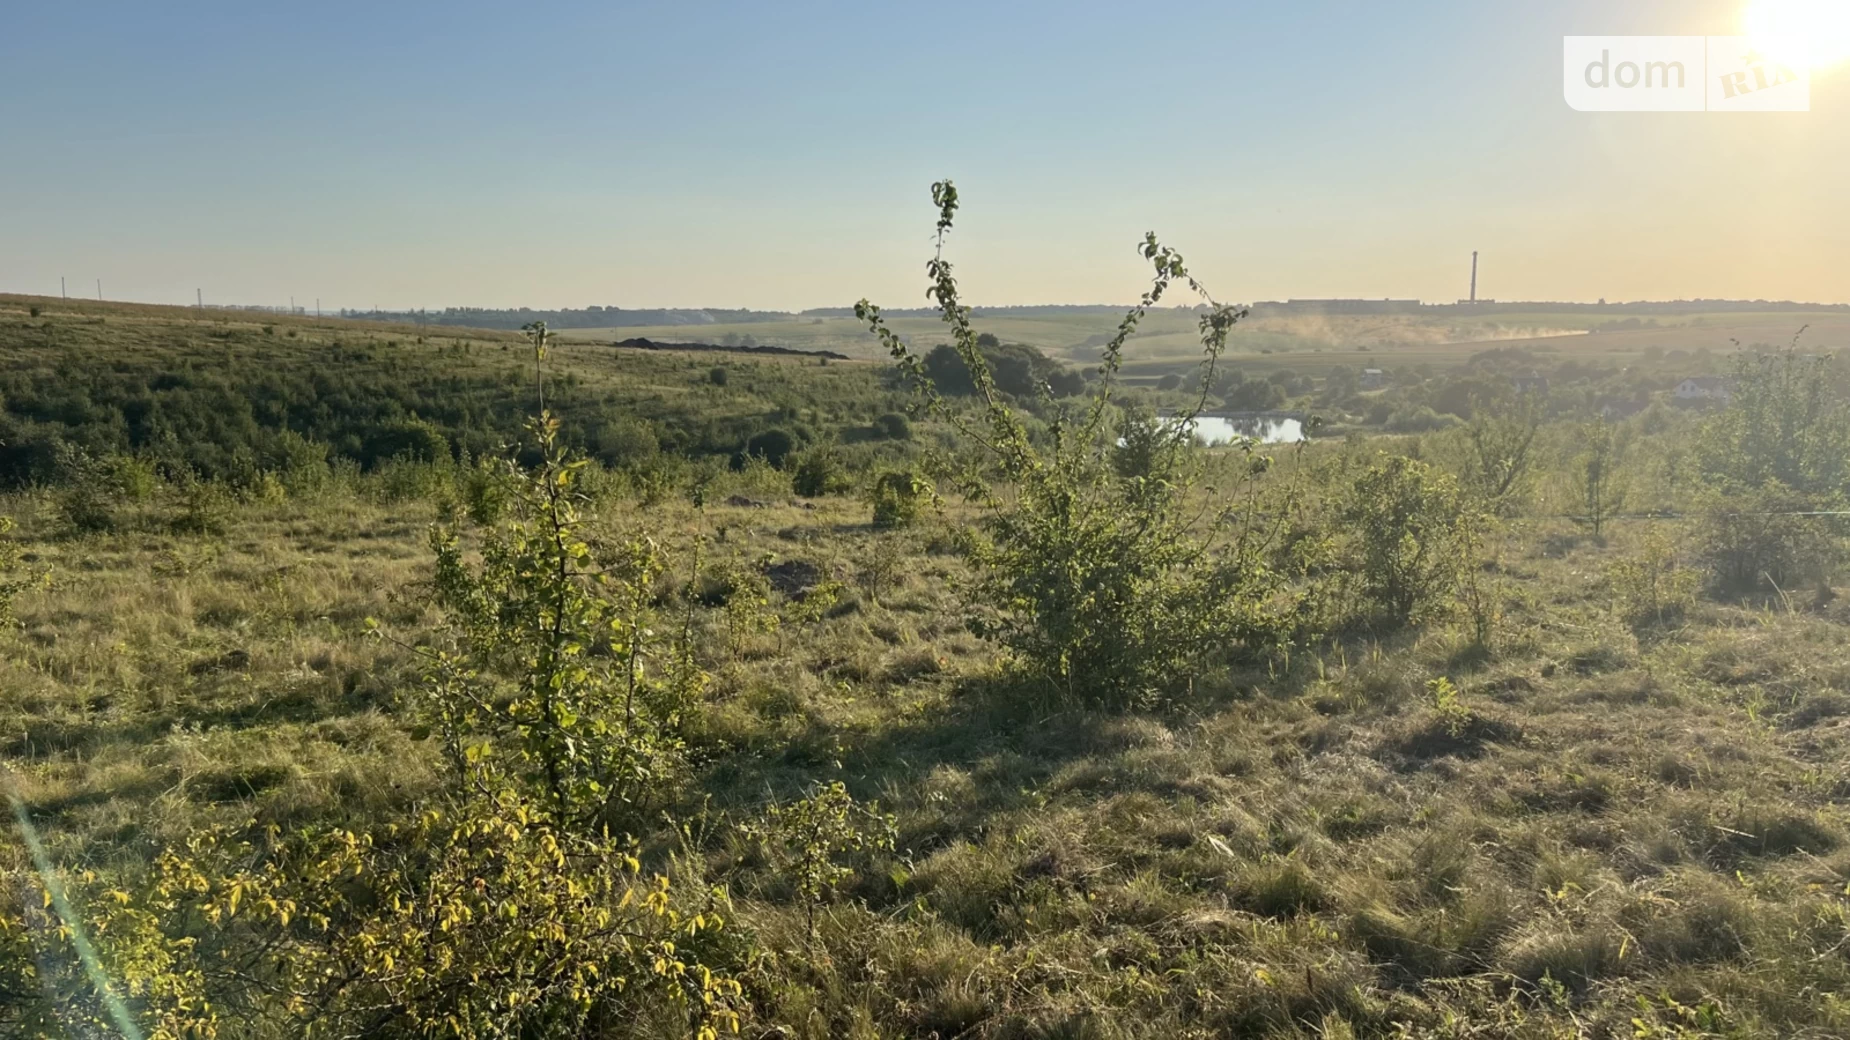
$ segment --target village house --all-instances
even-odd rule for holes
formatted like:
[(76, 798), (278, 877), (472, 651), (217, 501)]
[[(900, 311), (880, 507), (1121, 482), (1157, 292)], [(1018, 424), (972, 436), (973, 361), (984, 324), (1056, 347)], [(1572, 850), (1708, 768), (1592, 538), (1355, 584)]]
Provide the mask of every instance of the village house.
[(1722, 377), (1714, 376), (1696, 376), (1686, 378), (1677, 385), (1673, 393), (1674, 398), (1680, 401), (1711, 400), (1725, 402), (1730, 398), (1731, 393), (1728, 381)]

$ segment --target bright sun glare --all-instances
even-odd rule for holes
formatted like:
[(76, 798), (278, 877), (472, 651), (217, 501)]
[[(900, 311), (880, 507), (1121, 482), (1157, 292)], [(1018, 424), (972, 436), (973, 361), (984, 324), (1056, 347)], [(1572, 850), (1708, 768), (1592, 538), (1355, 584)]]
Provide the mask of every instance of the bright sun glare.
[(1815, 71), (1850, 58), (1850, 0), (1750, 0), (1743, 14), (1743, 32), (1765, 52), (1790, 64), (1809, 64)]

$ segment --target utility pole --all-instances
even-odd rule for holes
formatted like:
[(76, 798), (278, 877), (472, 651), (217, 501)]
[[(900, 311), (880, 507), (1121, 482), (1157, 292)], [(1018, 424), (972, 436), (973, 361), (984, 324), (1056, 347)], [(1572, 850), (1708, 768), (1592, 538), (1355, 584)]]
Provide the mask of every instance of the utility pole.
[(319, 298), (316, 298), (315, 307), (316, 305), (316, 315), (318, 319), (321, 317), (321, 304)]
[(99, 302), (103, 302), (103, 297), (100, 280), (100, 278), (96, 280), (97, 296)]
[(64, 276), (61, 276), (60, 280), (61, 288), (61, 298), (68, 299), (68, 294), (66, 286), (66, 280)]
[(203, 302), (202, 289), (196, 289), (196, 298), (197, 306), (201, 309), (203, 309)]
[(1476, 293), (1478, 262), (1478, 251), (1473, 250), (1472, 270), (1470, 288), (1470, 302), (1475, 303), (1477, 298)]

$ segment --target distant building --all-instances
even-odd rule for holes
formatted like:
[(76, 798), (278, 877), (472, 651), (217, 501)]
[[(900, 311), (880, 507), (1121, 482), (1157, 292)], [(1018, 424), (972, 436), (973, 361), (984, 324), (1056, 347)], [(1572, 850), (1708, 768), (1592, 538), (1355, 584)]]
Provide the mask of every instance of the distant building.
[(1282, 307), (1290, 311), (1335, 314), (1367, 314), (1418, 313), (1422, 303), (1416, 299), (1290, 299)]
[(1674, 391), (1675, 399), (1684, 401), (1699, 400), (1712, 400), (1725, 402), (1731, 398), (1731, 390), (1727, 380), (1722, 377), (1712, 376), (1687, 377), (1677, 385)]
[(1361, 372), (1360, 383), (1361, 388), (1366, 390), (1379, 389), (1386, 386), (1389, 382), (1385, 373), (1381, 368), (1366, 368)]
[(1626, 399), (1613, 399), (1601, 404), (1599, 410), (1601, 417), (1610, 421), (1615, 421), (1628, 418), (1644, 410), (1645, 404), (1634, 400)]

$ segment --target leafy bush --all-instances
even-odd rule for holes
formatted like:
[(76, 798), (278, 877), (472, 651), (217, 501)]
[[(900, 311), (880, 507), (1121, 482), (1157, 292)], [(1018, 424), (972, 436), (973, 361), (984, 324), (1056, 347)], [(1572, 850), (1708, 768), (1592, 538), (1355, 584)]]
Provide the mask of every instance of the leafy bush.
[(709, 371), (708, 380), (711, 385), (718, 387), (725, 387), (728, 383), (729, 377), (729, 373), (727, 369), (723, 367), (714, 367)]
[(478, 525), (487, 526), (497, 523), (503, 516), (515, 492), (514, 475), (503, 460), (483, 457), (461, 472), (460, 477), (463, 509), (471, 521)]
[(858, 803), (839, 780), (824, 786), (818, 786), (809, 797), (791, 802), (769, 804), (762, 821), (746, 832), (761, 844), (776, 871), (792, 880), (803, 899), (807, 925), (812, 935), (815, 930), (814, 910), (844, 881), (853, 875), (853, 868), (837, 861), (851, 854), (893, 849), (896, 818), (879, 812), (877, 803)]
[(1631, 626), (1676, 621), (1693, 604), (1701, 576), (1698, 571), (1684, 566), (1673, 543), (1660, 532), (1651, 532), (1645, 539), (1638, 552), (1614, 563), (1608, 571), (1619, 615)]
[(1403, 407), (1395, 410), (1385, 419), (1385, 427), (1389, 433), (1423, 433), (1449, 429), (1460, 425), (1460, 420), (1454, 415), (1438, 413), (1428, 405), (1415, 408)]
[[(1205, 666), (1236, 648), (1270, 643), (1283, 628), (1273, 600), (1280, 583), (1262, 560), (1268, 526), (1230, 504), (1197, 526), (1182, 504), (1188, 486), (1189, 421), (1199, 412), (1229, 332), (1245, 311), (1215, 302), (1188, 272), (1182, 257), (1149, 234), (1137, 249), (1154, 270), (1153, 282), (1107, 344), (1095, 389), (1074, 415), (1061, 414), (1050, 424), (1047, 448), (1038, 447), (999, 385), (941, 250), (959, 204), (955, 187), (947, 181), (934, 184), (939, 252), (928, 264), (929, 294), (955, 336), (951, 346), (970, 379), (977, 406), (974, 422), (941, 393), (928, 360), (919, 358), (885, 323), (878, 307), (864, 300), (855, 308), (932, 411), (981, 446), (988, 470), (966, 472), (964, 488), (989, 508), (968, 546), (979, 575), (974, 588), (980, 611), (973, 628), (1011, 649), (1015, 663), (1035, 685), (1067, 701), (1120, 705), (1185, 684)], [(1108, 434), (1124, 345), (1145, 315), (1177, 281), (1195, 290), (1205, 303), (1199, 323), (1204, 353), (1197, 404), (1167, 431), (1147, 476), (1120, 476)], [(1011, 500), (990, 490), (991, 477), (1012, 485)], [(1252, 455), (1249, 472), (1255, 480), (1269, 460)]]
[(1731, 396), (1727, 407), (1705, 424), (1699, 444), (1699, 460), (1708, 479), (1724, 488), (1751, 489), (1776, 483), (1794, 491), (1813, 494), (1839, 494), (1850, 490), (1850, 408), (1835, 377), (1841, 368), (1832, 358), (1801, 355), (1795, 349), (1741, 354), (1734, 359)]
[[(736, 1029), (743, 991), (723, 965), (701, 955), (722, 925), (728, 905), (719, 889), (684, 888), (644, 871), (620, 839), (560, 830), (535, 808), (505, 791), (374, 833), (321, 829), (290, 835), (204, 832), (160, 855), (137, 892), (89, 890), (81, 904), (96, 909), (87, 925), (98, 941), (96, 969), (135, 996), (153, 1037), (276, 1036), (487, 1037), (601, 1035), (648, 1021), (664, 1032), (713, 1038)], [(76, 976), (91, 952), (54, 927), (44, 930), (48, 991), (88, 996), (88, 980)], [(106, 1001), (78, 1000), (56, 1009), (67, 1024), (85, 1023), (85, 1035), (118, 1035)]]
[(178, 534), (213, 536), (222, 536), (227, 529), (233, 502), (230, 494), (220, 483), (188, 477), (179, 487), (179, 509), (168, 523), (169, 529)]
[[(1037, 348), (1024, 344), (1004, 344), (991, 334), (979, 334), (974, 345), (984, 367), (983, 381), (988, 383), (991, 392), (1003, 392), (1026, 400), (1038, 397), (1043, 385), (1056, 397), (1070, 396), (1083, 391), (1083, 380), (1059, 363), (1047, 357)], [(937, 393), (946, 396), (976, 396), (979, 392), (979, 381), (960, 344), (939, 344), (922, 358), (922, 369)]]
[(1124, 408), (1118, 427), (1118, 438), (1111, 455), (1111, 463), (1118, 476), (1125, 479), (1147, 479), (1160, 474), (1165, 464), (1173, 432), (1168, 425), (1146, 408), (1132, 405)]
[(870, 493), (872, 504), (874, 526), (882, 528), (906, 527), (916, 522), (924, 510), (935, 498), (934, 486), (924, 475), (912, 469), (882, 471), (874, 479)]
[(31, 580), (18, 577), (15, 573), (18, 566), (20, 553), (16, 545), (9, 536), (15, 525), (13, 518), (8, 516), (0, 516), (0, 627), (11, 627), (17, 622), (11, 610), (17, 594), (32, 585)]
[(773, 429), (752, 436), (746, 443), (743, 454), (745, 458), (760, 458), (772, 466), (781, 469), (796, 447), (796, 440), (787, 430)]
[(1501, 391), (1473, 395), (1470, 407), (1470, 417), (1463, 430), (1466, 452), (1462, 475), (1464, 486), (1492, 512), (1508, 513), (1524, 490), (1533, 469), (1533, 449), (1544, 413), (1542, 397), (1537, 392)]
[(117, 526), (119, 505), (138, 490), (143, 498), (151, 488), (130, 488), (129, 483), (144, 474), (140, 469), (132, 468), (125, 471), (111, 460), (95, 458), (83, 450), (66, 445), (60, 447), (57, 462), (62, 481), (53, 501), (59, 520), (70, 534), (85, 535), (113, 531)]
[(516, 485), (511, 519), (481, 536), (479, 568), (468, 565), (456, 529), (440, 525), (430, 535), (436, 557), (436, 601), (452, 618), (451, 646), (430, 657), (430, 678), (419, 708), (431, 728), (442, 735), (444, 753), (456, 775), (485, 790), (516, 782), (564, 826), (620, 829), (648, 815), (679, 776), (681, 747), (675, 732), (685, 701), (677, 676), (651, 673), (654, 583), (665, 563), (654, 542), (637, 538), (598, 553), (584, 539), (574, 484), (586, 461), (567, 459), (558, 440), (558, 422), (547, 414), (533, 424), (544, 462)]
[(1588, 526), (1596, 538), (1602, 535), (1603, 527), (1623, 506), (1624, 492), (1618, 471), (1619, 459), (1619, 444), (1610, 423), (1603, 419), (1585, 425), (1581, 432), (1582, 453), (1577, 461), (1576, 474), (1581, 508), (1585, 512), (1581, 522)]
[(807, 498), (816, 498), (842, 490), (846, 485), (846, 476), (832, 445), (818, 445), (800, 454), (791, 472), (792, 490), (796, 495)]
[(881, 415), (875, 419), (872, 425), (874, 430), (879, 437), (890, 440), (911, 440), (912, 431), (909, 419), (905, 415), (895, 412), (890, 412)]
[(1467, 509), (1455, 479), (1422, 463), (1399, 455), (1383, 458), (1354, 479), (1338, 515), (1345, 534), (1348, 556), (1362, 601), (1373, 610), (1375, 620), (1392, 625), (1414, 623), (1442, 613), (1459, 578), (1471, 525), (1479, 521)]
[(1767, 589), (1782, 591), (1826, 579), (1842, 550), (1835, 516), (1806, 515), (1820, 510), (1816, 498), (1787, 489), (1775, 482), (1747, 494), (1712, 496), (1695, 535), (1699, 551), (1708, 568), (1714, 590), (1726, 594), (1741, 594)]

